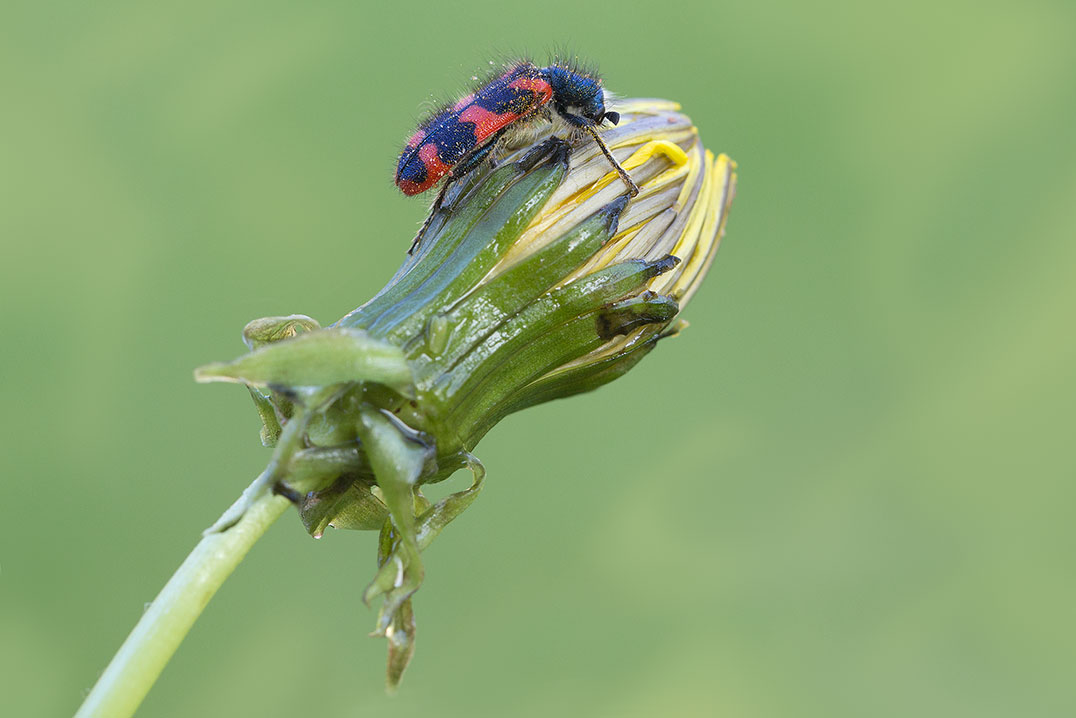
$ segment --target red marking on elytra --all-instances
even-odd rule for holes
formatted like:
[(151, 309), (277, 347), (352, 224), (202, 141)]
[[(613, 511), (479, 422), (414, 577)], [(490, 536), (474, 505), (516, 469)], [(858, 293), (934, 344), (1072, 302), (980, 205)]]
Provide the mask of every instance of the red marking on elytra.
[(420, 147), (418, 154), (419, 157), (427, 167), (427, 171), (436, 171), (439, 169), (442, 175), (449, 170), (449, 166), (441, 160), (437, 146), (433, 143), (429, 142)]
[(458, 111), (466, 107), (474, 102), (475, 95), (472, 93), (459, 100), (453, 107), (453, 110)]
[(474, 133), (478, 144), (498, 130), (518, 119), (519, 115), (513, 113), (497, 114), (478, 105), (472, 105), (459, 114), (460, 122), (471, 122), (475, 124)]
[(430, 141), (420, 147), (418, 153), (418, 157), (426, 167), (427, 175), (427, 179), (424, 185), (428, 188), (434, 184), (452, 168), (441, 159), (438, 147)]

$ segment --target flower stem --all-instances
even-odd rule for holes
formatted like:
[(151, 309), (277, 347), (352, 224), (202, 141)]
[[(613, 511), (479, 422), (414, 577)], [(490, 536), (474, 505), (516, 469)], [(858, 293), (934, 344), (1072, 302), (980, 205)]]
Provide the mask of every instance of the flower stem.
[(268, 492), (262, 492), (249, 504), (237, 522), (222, 531), (207, 533), (187, 557), (145, 612), (77, 712), (75, 718), (127, 718), (133, 714), (208, 602), (254, 544), (290, 504), (288, 500)]

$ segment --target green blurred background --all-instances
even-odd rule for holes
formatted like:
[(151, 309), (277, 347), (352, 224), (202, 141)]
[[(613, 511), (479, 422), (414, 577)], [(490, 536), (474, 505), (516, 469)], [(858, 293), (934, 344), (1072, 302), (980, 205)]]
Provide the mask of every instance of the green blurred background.
[(429, 550), (427, 581), (417, 597), (419, 648), (399, 696), (383, 695), (384, 642), (365, 637), (376, 615), (357, 599), (374, 566), (375, 535), (341, 532), (313, 542), (292, 513), (273, 528), (219, 593), (144, 703), (140, 716), (578, 716), (1067, 716), (1076, 714), (1073, 403), (1076, 356), (1076, 5), (1070, 2), (751, 3), (402, 3), (167, 2), (6, 3), (0, 9), (0, 207), (4, 479), (0, 523), (0, 713), (6, 716), (70, 715), (143, 610), (204, 529), (265, 464), (254, 408), (240, 387), (193, 385), (193, 366), (240, 354), (239, 329), (252, 317), (301, 311), (329, 323), (372, 295), (394, 272), (424, 211), (391, 185), (395, 154), (428, 100), (452, 95), (492, 58), (567, 46), (598, 62), (614, 92), (679, 99), (710, 147), (738, 159), (742, 183), (713, 272), (685, 315), (694, 325), (609, 388), (510, 417), (478, 446), (491, 476), (481, 500)]

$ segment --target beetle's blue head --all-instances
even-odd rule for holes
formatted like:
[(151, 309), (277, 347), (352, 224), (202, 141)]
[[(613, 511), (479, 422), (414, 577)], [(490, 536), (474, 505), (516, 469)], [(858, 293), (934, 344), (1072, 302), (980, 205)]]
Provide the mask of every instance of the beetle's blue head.
[(606, 119), (615, 126), (619, 120), (619, 112), (605, 112), (604, 93), (599, 81), (593, 78), (564, 67), (553, 65), (542, 70), (543, 75), (551, 85), (553, 93), (553, 100), (558, 110), (580, 115), (599, 125)]

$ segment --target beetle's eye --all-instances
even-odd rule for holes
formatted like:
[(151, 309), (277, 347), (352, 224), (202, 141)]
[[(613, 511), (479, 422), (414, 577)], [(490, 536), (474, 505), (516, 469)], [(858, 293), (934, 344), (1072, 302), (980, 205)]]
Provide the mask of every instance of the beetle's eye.
[(605, 112), (603, 118), (608, 121), (614, 126), (618, 124), (620, 117), (620, 113), (616, 112)]

